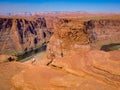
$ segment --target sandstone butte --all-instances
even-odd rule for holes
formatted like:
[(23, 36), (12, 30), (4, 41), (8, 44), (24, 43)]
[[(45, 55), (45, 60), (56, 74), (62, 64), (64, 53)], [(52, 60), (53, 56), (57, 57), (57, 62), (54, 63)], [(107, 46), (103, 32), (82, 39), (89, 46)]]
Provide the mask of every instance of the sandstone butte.
[[(76, 17), (76, 14), (70, 15), (63, 14), (56, 17), (56, 15), (46, 16), (42, 22), (40, 18), (39, 22), (36, 21), (37, 16), (31, 18), (15, 17), (4, 17), (0, 18), (0, 27), (2, 38), (0, 38), (1, 51), (0, 60), (0, 90), (120, 90), (120, 51), (118, 50), (111, 51), (105, 52), (107, 51), (100, 50), (103, 45), (107, 45), (113, 43), (120, 43), (120, 15), (102, 15), (87, 17), (90, 15), (83, 17)], [(19, 50), (24, 50), (27, 48), (28, 51), (32, 47), (36, 47), (37, 45), (41, 45), (45, 42), (48, 42), (47, 47), (46, 53), (42, 61), (38, 59), (34, 64), (31, 60), (21, 63), (16, 61), (10, 62), (2, 62), (8, 58), (10, 54), (8, 56), (7, 50), (9, 50), (9, 53), (14, 52), (19, 52)], [(6, 34), (10, 35), (11, 41), (5, 39), (7, 38)], [(37, 36), (37, 43), (34, 43), (34, 40)], [(42, 43), (39, 39), (43, 39)], [(10, 24), (8, 26), (8, 20)], [(54, 34), (51, 36), (51, 32)], [(28, 37), (29, 34), (32, 37)], [(6, 45), (4, 41), (4, 40), (6, 40)], [(12, 45), (11, 42), (15, 42)], [(38, 33), (39, 34), (35, 34), (35, 32)], [(19, 24), (19, 29), (18, 26), (18, 22)], [(14, 48), (12, 47), (14, 44)]]

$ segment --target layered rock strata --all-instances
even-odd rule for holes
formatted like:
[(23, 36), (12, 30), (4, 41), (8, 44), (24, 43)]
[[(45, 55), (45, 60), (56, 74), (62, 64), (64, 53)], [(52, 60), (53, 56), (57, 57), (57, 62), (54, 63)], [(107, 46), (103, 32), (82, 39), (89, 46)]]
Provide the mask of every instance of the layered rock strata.
[(13, 17), (9, 18), (0, 18), (0, 48), (1, 46), (0, 51), (0, 53), (4, 54), (8, 54), (21, 52), (24, 51), (28, 51), (39, 46), (42, 46), (43, 43), (47, 43), (48, 42), (51, 35), (51, 32), (47, 30), (46, 22), (45, 18), (32, 19), (20, 18), (16, 18)]
[(57, 30), (55, 30), (53, 35), (51, 39), (50, 38), (50, 43), (48, 44), (48, 48), (47, 52), (48, 54), (48, 58), (52, 57), (50, 56), (58, 57), (62, 57), (70, 54), (71, 52), (88, 51), (91, 49), (99, 49), (104, 45), (110, 44), (113, 43), (120, 43), (120, 20), (112, 19), (98, 19), (84, 20), (73, 18), (66, 19), (65, 17), (65, 19), (61, 19), (61, 22), (58, 27)]

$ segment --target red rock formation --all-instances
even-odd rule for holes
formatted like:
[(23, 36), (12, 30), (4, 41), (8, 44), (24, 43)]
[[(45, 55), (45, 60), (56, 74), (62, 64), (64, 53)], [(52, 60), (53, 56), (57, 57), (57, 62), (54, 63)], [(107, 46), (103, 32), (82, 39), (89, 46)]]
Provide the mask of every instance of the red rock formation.
[(49, 59), (51, 55), (50, 54), (50, 53), (54, 54), (55, 57), (63, 57), (63, 56), (71, 53), (72, 50), (72, 52), (75, 51), (80, 51), (78, 50), (85, 51), (83, 50), (85, 46), (86, 50), (89, 50), (90, 48), (89, 44), (88, 46), (89, 40), (88, 35), (85, 31), (85, 28), (82, 21), (79, 19), (80, 20), (76, 19), (68, 19), (64, 18), (66, 19), (61, 19), (61, 20), (57, 27), (57, 30), (55, 30), (53, 35), (50, 40), (50, 44), (49, 42), (47, 49), (48, 57)]
[(51, 53), (53, 54), (54, 52), (54, 56), (57, 57), (61, 56), (66, 55), (74, 51), (81, 51), (93, 49), (100, 49), (102, 45), (113, 43), (120, 43), (120, 28), (119, 23), (120, 25), (120, 19), (111, 18), (101, 19), (103, 18), (95, 19), (88, 19), (86, 20), (78, 18), (79, 19), (73, 18), (61, 18), (61, 23), (58, 24), (57, 30), (55, 30), (53, 35), (51, 39), (50, 38), (50, 43), (48, 45), (48, 57), (49, 59), (51, 55), (49, 54)]
[(42, 44), (48, 42), (51, 35), (51, 32), (49, 32), (46, 26), (46, 20), (43, 18), (39, 18), (35, 20), (34, 21), (31, 17), (31, 19), (21, 18), (16, 18), (12, 17), (8, 18), (0, 18), (0, 48), (1, 46), (0, 51), (0, 53), (7, 54), (17, 53), (25, 50), (29, 51), (29, 50), (38, 46), (42, 46)]
[(112, 18), (114, 19), (110, 18), (112, 19), (103, 19), (93, 20), (95, 19), (86, 22), (84, 23), (86, 26), (86, 30), (89, 35), (90, 40), (91, 44), (93, 41), (93, 46), (94, 48), (98, 48), (98, 49), (103, 45), (114, 43), (120, 43), (120, 25), (119, 27), (120, 23), (120, 19), (116, 19)]

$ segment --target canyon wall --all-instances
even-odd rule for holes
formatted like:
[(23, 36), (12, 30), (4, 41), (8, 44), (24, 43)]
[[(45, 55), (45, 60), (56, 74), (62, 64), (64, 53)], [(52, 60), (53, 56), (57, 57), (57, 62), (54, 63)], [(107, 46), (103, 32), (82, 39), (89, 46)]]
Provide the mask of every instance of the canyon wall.
[(92, 43), (91, 45), (93, 48), (100, 49), (102, 45), (105, 45), (113, 43), (120, 43), (120, 25), (119, 27), (120, 23), (120, 20), (118, 19), (103, 19), (99, 20), (91, 20), (84, 23), (85, 24), (87, 33), (89, 33), (90, 42)]
[(74, 19), (61, 19), (60, 22), (62, 23), (59, 23), (56, 30), (55, 30), (53, 35), (50, 40), (50, 43), (48, 44), (47, 51), (48, 58), (55, 57), (62, 57), (71, 53), (71, 50), (72, 52), (81, 50), (82, 51), (84, 47), (88, 48), (89, 50), (90, 46), (88, 45), (89, 41), (88, 34), (84, 32), (84, 27), (83, 22), (80, 21), (82, 20)]
[[(50, 43), (48, 44), (47, 51), (47, 55), (49, 59), (51, 56), (56, 57), (62, 57), (71, 53), (79, 51), (88, 51), (91, 49), (100, 49), (102, 45), (106, 44), (115, 43), (119, 43), (120, 41), (120, 29), (119, 23), (120, 25), (120, 19), (109, 18), (102, 18), (96, 19), (90, 18), (92, 19), (76, 18), (67, 17), (69, 18), (59, 17), (47, 16), (43, 18), (36, 17), (38, 18), (28, 17), (30, 18), (10, 17), (1, 17), (0, 20), (0, 52), (1, 54), (5, 54), (18, 53), (24, 51), (28, 51), (32, 49), (43, 45), (43, 44), (48, 42), (49, 40), (50, 39)], [(53, 32), (54, 33), (51, 39), (50, 38), (52, 36), (51, 32)]]
[(51, 36), (51, 33), (47, 28), (46, 22), (45, 18), (38, 18), (36, 19), (32, 18), (34, 19), (28, 18), (20, 18), (10, 17), (6, 17), (4, 18), (0, 18), (0, 48), (1, 46), (0, 50), (0, 54), (8, 54), (19, 53), (24, 51), (28, 51), (32, 49), (43, 45), (43, 44), (48, 42)]
[(55, 30), (53, 35), (50, 40), (50, 43), (48, 45), (47, 52), (48, 58), (53, 57), (62, 57), (68, 55), (70, 55), (70, 53), (75, 53), (81, 51), (81, 52), (88, 51), (92, 49), (99, 49), (104, 45), (110, 44), (113, 43), (120, 43), (120, 19), (114, 19), (110, 18), (110, 19), (105, 18), (107, 19), (102, 18), (98, 19), (83, 19), (85, 20), (78, 18), (61, 18), (61, 23), (59, 23), (57, 30)]

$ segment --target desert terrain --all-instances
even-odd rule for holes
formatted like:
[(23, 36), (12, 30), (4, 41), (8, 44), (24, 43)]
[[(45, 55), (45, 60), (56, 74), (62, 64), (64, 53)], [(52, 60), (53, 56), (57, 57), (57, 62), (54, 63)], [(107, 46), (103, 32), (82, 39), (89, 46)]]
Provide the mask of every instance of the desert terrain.
[(94, 13), (80, 12), (82, 13), (76, 12), (65, 12), (63, 13), (51, 13), (35, 15), (27, 17), (23, 16), (0, 16), (0, 90), (120, 90), (120, 31), (120, 14), (108, 13)]

